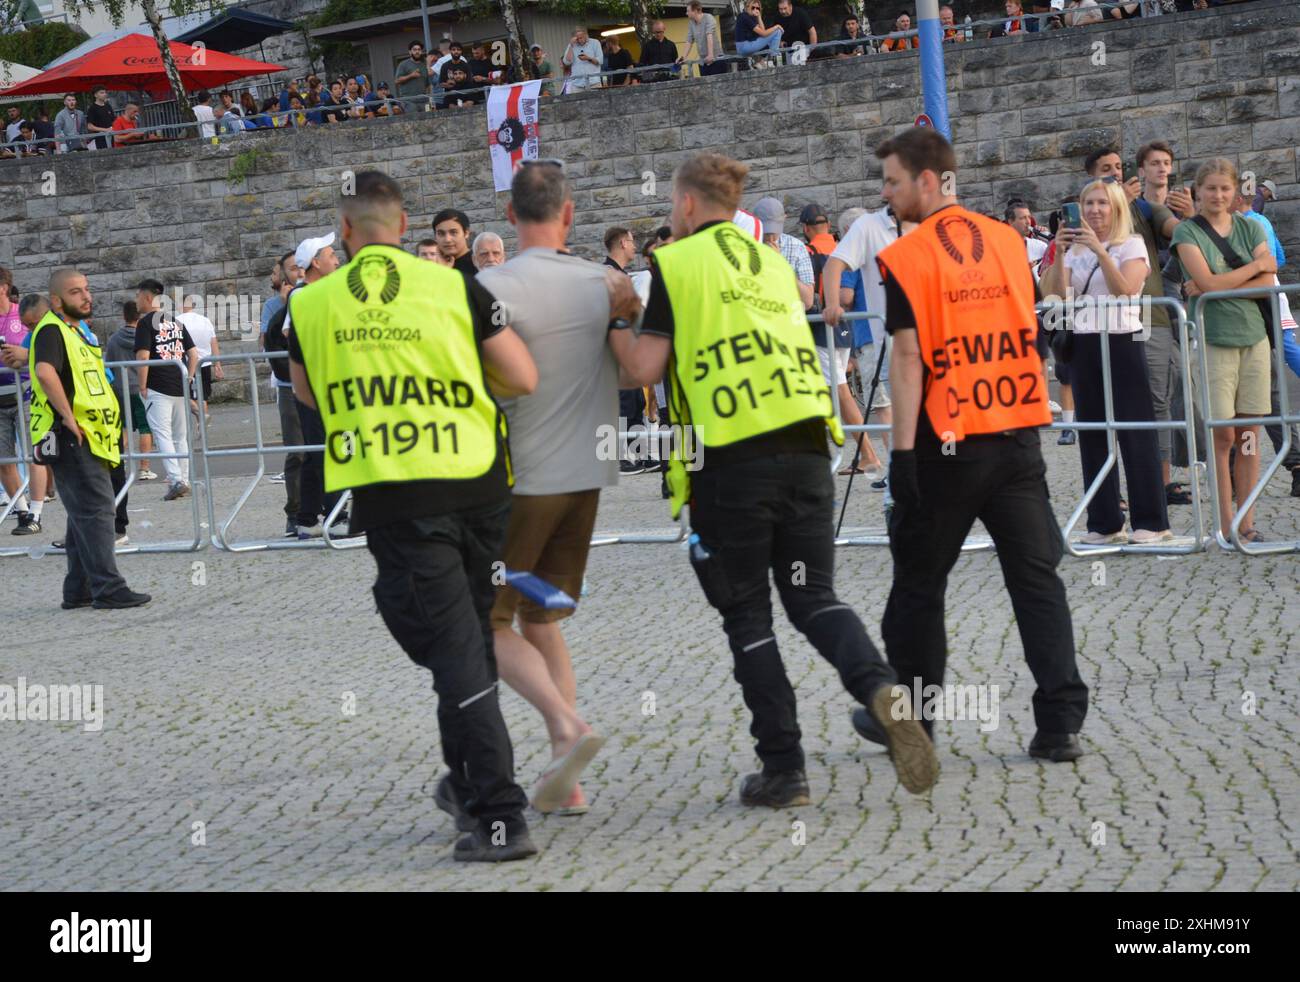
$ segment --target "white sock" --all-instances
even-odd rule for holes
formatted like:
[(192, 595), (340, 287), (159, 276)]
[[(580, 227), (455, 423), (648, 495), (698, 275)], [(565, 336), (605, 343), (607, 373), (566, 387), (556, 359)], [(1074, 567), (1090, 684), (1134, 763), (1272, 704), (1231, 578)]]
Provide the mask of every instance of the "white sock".
[(39, 502), (32, 502), (29, 510), (34, 518), (39, 519), (43, 509), (44, 501)]
[(1069, 423), (1075, 420), (1075, 410), (1062, 410), (1062, 423)]
[(25, 512), (30, 510), (29, 500), (26, 494), (21, 494), (16, 498), (14, 506), (14, 512)]

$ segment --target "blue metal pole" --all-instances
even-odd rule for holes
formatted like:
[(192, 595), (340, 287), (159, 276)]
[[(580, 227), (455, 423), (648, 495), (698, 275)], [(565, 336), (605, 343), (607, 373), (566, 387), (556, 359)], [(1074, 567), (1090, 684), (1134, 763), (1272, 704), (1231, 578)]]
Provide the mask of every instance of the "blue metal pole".
[(921, 64), (921, 74), (925, 111), (936, 129), (951, 142), (943, 51), (943, 32), (939, 19), (939, 0), (918, 0), (917, 9)]

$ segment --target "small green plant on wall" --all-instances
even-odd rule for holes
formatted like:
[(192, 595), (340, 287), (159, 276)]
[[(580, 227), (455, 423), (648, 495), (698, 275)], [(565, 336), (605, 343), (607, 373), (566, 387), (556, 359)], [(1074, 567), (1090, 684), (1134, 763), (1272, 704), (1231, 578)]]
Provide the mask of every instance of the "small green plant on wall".
[(233, 186), (243, 182), (255, 171), (259, 161), (269, 160), (272, 156), (271, 152), (263, 148), (251, 148), (239, 152), (232, 160), (228, 173), (228, 183)]

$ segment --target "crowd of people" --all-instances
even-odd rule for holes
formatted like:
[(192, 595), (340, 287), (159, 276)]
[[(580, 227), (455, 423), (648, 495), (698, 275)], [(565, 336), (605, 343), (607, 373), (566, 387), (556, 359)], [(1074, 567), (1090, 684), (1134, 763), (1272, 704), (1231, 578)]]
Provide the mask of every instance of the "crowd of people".
[[(1092, 298), (1104, 305), (1118, 298), (1167, 298), (1186, 302), (1193, 317), (1198, 292), (1273, 282), (1286, 256), (1264, 211), (1277, 186), (1265, 179), (1251, 197), (1236, 190), (1229, 207), (1200, 189), (1239, 180), (1224, 160), (1205, 163), (1191, 182), (1178, 182), (1174, 151), (1165, 141), (1139, 147), (1129, 169), (1119, 152), (1104, 147), (1087, 156), (1076, 225), (1057, 207), (1045, 228), (1038, 223), (1029, 202), (1014, 198), (999, 216), (1023, 237), (1028, 261), (1044, 297)], [(847, 209), (833, 226), (821, 204), (809, 202), (798, 213), (799, 237), (787, 234), (783, 200), (767, 195), (734, 216), (748, 233), (780, 254), (793, 271), (803, 308), (826, 321), (811, 325), (816, 351), (845, 423), (891, 422), (888, 340), (879, 320), (843, 319), (845, 311), (882, 315), (886, 305), (880, 281), (871, 271), (873, 255), (911, 227), (886, 210)], [(1100, 308), (1076, 306), (1053, 356), (1062, 422), (1096, 422), (1104, 418), (1098, 345), (1103, 334), (1109, 346), (1116, 420), (1183, 420), (1188, 410), (1181, 385), (1184, 359), (1167, 305)], [(1163, 429), (1119, 433), (1126, 497), (1115, 467), (1090, 505), (1084, 544), (1153, 543), (1171, 538), (1168, 508), (1192, 502), (1186, 485), (1173, 480), (1173, 466), (1188, 467), (1190, 453), (1182, 433)], [(1207, 307), (1203, 321), (1211, 354), (1209, 383), (1215, 418), (1279, 413), (1277, 381), (1270, 373), (1265, 313), (1253, 302), (1218, 302)], [(202, 357), (221, 352), (210, 321), (188, 310), (168, 319), (157, 310), (164, 284), (147, 279), (123, 311), (123, 324), (106, 345), (109, 361), (182, 358), (210, 396), (213, 365), (197, 366)], [(175, 380), (145, 368), (128, 371), (130, 405), (122, 407), (145, 452), (187, 453), (185, 412), (198, 407)], [(416, 241), (415, 256), (472, 277), (507, 262), (506, 244), (493, 230), (473, 231), (466, 213), (452, 207), (434, 215), (429, 235)], [(652, 385), (620, 389), (620, 417), (630, 443), (617, 464), (622, 475), (659, 474), (664, 498), (668, 498), (667, 451), (645, 435), (672, 423), (663, 379)], [(290, 290), (338, 267), (333, 238), (308, 239), (275, 263), (260, 325), (265, 350), (287, 350), (283, 327)], [(317, 538), (338, 497), (324, 494), (322, 455), (294, 451), (275, 480), (285, 484), (285, 537)], [(1222, 527), (1226, 535), (1236, 488), (1251, 489), (1259, 473), (1256, 427), (1215, 429)], [(645, 303), (654, 251), (674, 239), (667, 225), (656, 227), (639, 244), (629, 227), (613, 226), (604, 231), (605, 266), (625, 275)], [(285, 444), (321, 443), (320, 424), (294, 400), (285, 362), (272, 361)], [(841, 475), (864, 475), (872, 489), (892, 500), (886, 476), (890, 444), (860, 435)], [(1065, 428), (1057, 442), (1079, 446), (1083, 487), (1090, 486), (1107, 457), (1104, 432)], [(38, 484), (49, 486), (39, 468), (32, 477), (33, 492), (15, 503), (16, 535), (41, 531)], [(177, 456), (163, 459), (169, 501), (190, 491), (183, 459)], [(13, 361), (25, 336), (16, 296), (2, 316)], [(1300, 351), (1285, 296), (1281, 302), (1287, 362), (1300, 373)], [(1300, 497), (1300, 433), (1283, 463), (1291, 475), (1291, 494)], [(9, 498), (18, 481), (12, 464), (0, 469)], [(1263, 540), (1251, 514), (1241, 529), (1247, 541)], [(13, 414), (12, 395), (0, 389), (0, 410)], [(1219, 250), (1206, 221), (1232, 246)], [(1282, 428), (1269, 426), (1274, 447), (1281, 447)], [(146, 460), (137, 479), (156, 477)], [(126, 542), (125, 508), (116, 532)], [(344, 534), (346, 512), (332, 534)], [(12, 438), (13, 420), (0, 426)], [(1199, 401), (1190, 408), (1199, 423)]]
[[(578, 778), (605, 741), (580, 713), (573, 662), (560, 626), (579, 598), (601, 492), (631, 471), (659, 473), (674, 516), (691, 503), (690, 562), (708, 602), (721, 613), (763, 768), (740, 783), (742, 804), (778, 808), (810, 801), (793, 695), (772, 632), (771, 583), (795, 626), (834, 667), (858, 705), (851, 720), (862, 737), (886, 745), (902, 786), (921, 794), (938, 778), (931, 717), (917, 714), (899, 680), (939, 681), (944, 676), (943, 583), (977, 517), (993, 535), (1037, 689), (1031, 757), (1075, 761), (1089, 693), (1077, 670), (1054, 516), (1047, 500), (1038, 429), (1050, 420), (1045, 354), (1050, 350), (1082, 424), (1105, 416), (1101, 352), (1109, 352), (1114, 413), (1121, 422), (1171, 418), (1182, 367), (1170, 320), (1142, 301), (1176, 289), (1198, 323), (1210, 370), (1199, 380), (1216, 421), (1277, 414), (1268, 346), (1270, 313), (1251, 301), (1197, 301), (1212, 290), (1272, 286), (1284, 257), (1262, 210), (1277, 188), (1263, 181), (1257, 203), (1227, 159), (1208, 159), (1183, 183), (1169, 144), (1153, 140), (1130, 156), (1104, 146), (1086, 156), (1080, 190), (1061, 203), (1042, 237), (1029, 202), (1011, 201), (1002, 217), (962, 209), (939, 176), (956, 171), (953, 147), (931, 128), (914, 128), (880, 145), (883, 208), (845, 212), (833, 226), (820, 202), (804, 203), (790, 235), (784, 201), (768, 195), (742, 208), (748, 167), (717, 153), (696, 154), (675, 171), (670, 219), (639, 242), (625, 225), (605, 229), (603, 263), (570, 253), (576, 205), (562, 160), (526, 160), (515, 173), (505, 216), (518, 235), (515, 254), (453, 207), (437, 214), (416, 249), (398, 183), (369, 170), (341, 200), (339, 232), (305, 238), (276, 262), (262, 316), (262, 348), (287, 355), (272, 359), (283, 437), (285, 454), (285, 537), (315, 539), (347, 490), (352, 503), (331, 535), (364, 535), (379, 570), (374, 592), (381, 616), (407, 655), (433, 673), (448, 771), (434, 797), (465, 834), (454, 854), (463, 861), (515, 860), (535, 853), (522, 809), (577, 816), (590, 809)], [(12, 466), (0, 472), (27, 535), (53, 476), (68, 507), (64, 608), (137, 606), (151, 599), (126, 587), (113, 557), (125, 427), (148, 428), (167, 474), (166, 502), (190, 495), (185, 440), (205, 357), (219, 352), (199, 322), (163, 310), (164, 283), (145, 278), (103, 350), (89, 327), (93, 306), (85, 275), (69, 268), (52, 273), (47, 295), (15, 296), (5, 270), (1, 396), (29, 407), (30, 430), (14, 434), (29, 463), (29, 496), (21, 496)], [(830, 443), (844, 443), (839, 414), (852, 423), (875, 414), (892, 425), (880, 452), (863, 436), (847, 472), (873, 467), (887, 498), (895, 580), (882, 623), (887, 662), (834, 588)], [(1089, 507), (1086, 545), (1157, 544), (1170, 538), (1168, 511), (1186, 489), (1169, 481), (1155, 431), (1120, 432), (1127, 505), (1116, 468)], [(496, 693), (498, 674), (543, 716), (552, 756), (528, 796), (516, 783)], [(1223, 533), (1260, 468), (1254, 425), (1215, 429)], [(701, 434), (698, 446), (672, 445), (664, 469), (603, 449), (602, 431), (621, 418), (619, 430), (660, 420)], [(1093, 483), (1105, 458), (1105, 435), (1084, 429), (1078, 439), (1083, 486)], [(1300, 375), (1293, 323), (1282, 309), (1289, 366)], [(871, 377), (863, 406), (846, 383), (852, 372)], [(138, 360), (123, 386), (105, 362)], [(1300, 458), (1285, 461), (1300, 496)], [(1247, 514), (1241, 538), (1264, 540)], [(845, 320), (846, 310), (878, 315), (872, 323)]]
[[(1070, 301), (1069, 323), (1056, 323), (1054, 350), (1064, 421), (1096, 422), (1105, 418), (1099, 345), (1108, 345), (1115, 419), (1129, 421), (1185, 421), (1190, 413), (1200, 432), (1200, 386), (1208, 388), (1211, 416), (1217, 420), (1279, 415), (1283, 407), (1271, 350), (1276, 338), (1269, 302), (1218, 299), (1202, 305), (1198, 296), (1211, 291), (1275, 286), (1286, 256), (1264, 208), (1278, 193), (1274, 181), (1245, 179), (1226, 158), (1207, 159), (1182, 180), (1172, 146), (1159, 139), (1140, 146), (1129, 162), (1115, 148), (1098, 148), (1085, 158), (1086, 185), (1052, 214), (1049, 230), (1038, 229), (1026, 201), (1009, 201), (1004, 217), (1025, 238), (1027, 253), (1044, 296)], [(1153, 543), (1172, 537), (1166, 508), (1192, 503), (1187, 486), (1171, 479), (1171, 465), (1187, 466), (1196, 459), (1179, 431), (1120, 430), (1118, 440), (1129, 497), (1121, 498), (1118, 467), (1111, 471), (1089, 506), (1087, 544)], [(1255, 486), (1260, 470), (1258, 425), (1215, 427), (1210, 447), (1197, 447), (1196, 456), (1215, 453), (1220, 531), (1227, 538), (1236, 505)], [(1107, 458), (1106, 435), (1097, 430), (1064, 430), (1058, 442), (1079, 445), (1084, 487), (1091, 486)], [(1200, 325), (1209, 372), (1202, 380), (1194, 353), (1183, 352), (1169, 306), (1154, 301), (1178, 300)], [(1300, 347), (1286, 294), (1277, 301), (1285, 364), (1300, 374)], [(1300, 433), (1292, 426), (1292, 444), (1281, 465), (1290, 472), (1291, 496), (1300, 497)], [(1265, 541), (1250, 509), (1239, 529), (1245, 542)], [(1281, 425), (1265, 427), (1275, 451), (1284, 445)], [(1185, 402), (1182, 379), (1190, 370), (1194, 393), (1191, 406)]]
[[(689, 560), (707, 602), (720, 613), (763, 768), (740, 781), (739, 800), (745, 807), (791, 807), (811, 802), (794, 696), (772, 629), (772, 585), (793, 624), (834, 668), (856, 705), (852, 723), (864, 738), (884, 745), (903, 788), (924, 794), (938, 778), (933, 712), (912, 704), (905, 680), (921, 686), (944, 677), (943, 583), (976, 516), (994, 535), (1036, 688), (1030, 756), (1054, 762), (1078, 760), (1089, 692), (1079, 674), (1035, 430), (1051, 418), (1041, 391), (1032, 405), (958, 411), (962, 457), (979, 465), (958, 488), (932, 423), (947, 404), (923, 395), (922, 367), (940, 327), (968, 340), (979, 332), (976, 295), (948, 299), (964, 270), (949, 258), (942, 290), (928, 288), (923, 267), (944, 261), (951, 221), (975, 226), (984, 245), (971, 258), (1006, 267), (1015, 294), (998, 294), (1004, 340), (979, 371), (1024, 370), (1041, 380), (1032, 279), (1018, 233), (958, 206), (938, 177), (955, 167), (953, 149), (935, 130), (917, 128), (882, 144), (885, 214), (898, 216), (888, 243), (842, 273), (834, 287), (824, 279), (835, 244), (824, 210), (814, 204), (800, 212), (806, 242), (786, 234), (776, 200), (741, 209), (748, 167), (719, 153), (698, 153), (676, 168), (670, 220), (640, 247), (624, 226), (606, 230), (604, 264), (568, 252), (576, 208), (564, 165), (558, 160), (527, 160), (514, 175), (507, 212), (519, 250), (503, 262), (473, 265), (467, 224), (448, 212), (455, 234), (435, 236), (428, 260), (405, 250), (409, 221), (398, 182), (376, 171), (362, 172), (340, 205), (340, 237), (350, 262), (339, 270), (333, 234), (298, 243), (290, 268), (300, 282), (285, 291), (286, 256), (277, 275), (284, 298), (270, 316), (265, 346), (288, 351), (288, 384), (299, 418), (316, 413), (325, 451), (300, 462), (300, 499), (307, 496), (307, 471), (320, 466), (327, 494), (352, 491), (349, 532), (364, 533), (377, 568), (374, 595), (381, 617), (408, 657), (432, 673), (445, 763), (433, 800), (463, 834), (452, 853), (458, 861), (508, 861), (536, 854), (523, 809), (576, 816), (590, 810), (580, 778), (605, 739), (581, 714), (575, 665), (561, 626), (578, 603), (601, 492), (619, 481), (618, 457), (601, 449), (624, 394), (663, 385), (672, 422), (697, 429), (703, 443), (689, 456), (676, 446), (666, 474), (672, 514), (690, 504)], [(896, 493), (894, 583), (882, 627), (888, 661), (835, 589), (829, 442), (844, 442), (834, 405), (836, 355), (819, 356), (804, 316), (822, 294), (853, 303), (854, 273), (883, 290), (898, 402), (888, 483)], [(499, 710), (498, 678), (526, 698), (545, 722), (552, 757), (527, 794), (515, 780), (511, 740)], [(647, 283), (627, 273), (639, 251), (648, 255)], [(928, 303), (952, 306), (932, 325)], [(880, 225), (879, 211), (846, 222)], [(970, 388), (969, 371), (948, 382)]]
[[(201, 360), (221, 353), (215, 325), (189, 302), (177, 313), (164, 310), (162, 283), (147, 277), (137, 285), (135, 299), (122, 303), (120, 323), (110, 327), (92, 316), (88, 289), (82, 313), (71, 324), (81, 343), (101, 355), (104, 363), (144, 361), (152, 364), (117, 369), (123, 378), (107, 363), (104, 372), (115, 399), (116, 417), (126, 422), (118, 447), (125, 450), (127, 427), (136, 433), (141, 454), (163, 454), (161, 464), (167, 487), (162, 500), (171, 501), (189, 496), (189, 437), (204, 401), (210, 397), (213, 378), (222, 378), (221, 363), (198, 365)], [(26, 486), (16, 463), (0, 463), (0, 512), (15, 520), (14, 536), (42, 534), (43, 505), (53, 498), (55, 483), (51, 468), (32, 457), (32, 442), (18, 420), (33, 421), (33, 383), (29, 364), (35, 330), (53, 309), (49, 297), (36, 292), (22, 296), (12, 283), (12, 272), (0, 267), (4, 295), (0, 300), (0, 395), (0, 458), (23, 459), (28, 470)], [(128, 546), (128, 494), (113, 507), (113, 546)], [(115, 497), (126, 484), (127, 469), (119, 458), (109, 471)], [(151, 483), (160, 477), (148, 459), (140, 460), (134, 480)], [(64, 549), (67, 539), (51, 539), (52, 546)], [(171, 367), (177, 362), (186, 364), (185, 375)]]
[[(900, 10), (889, 34), (873, 35), (866, 18), (844, 17), (837, 36), (821, 37), (807, 10), (790, 0), (779, 0), (765, 16), (763, 0), (748, 0), (734, 19), (732, 50), (727, 49), (719, 19), (696, 0), (687, 3), (687, 36), (683, 48), (668, 38), (664, 21), (655, 19), (635, 61), (616, 34), (597, 40), (579, 25), (555, 63), (540, 44), (532, 44), (527, 55), (531, 76), (543, 80), (542, 93), (546, 97), (598, 88), (648, 84), (683, 78), (695, 67), (702, 76), (823, 59), (846, 59), (918, 48), (920, 43), (913, 14)], [(423, 41), (411, 41), (407, 58), (397, 65), (392, 85), (361, 74), (325, 78), (315, 73), (286, 83), (278, 94), (259, 98), (251, 91), (194, 92), (192, 105), (199, 138), (224, 141), (251, 130), (319, 126), (483, 104), (488, 88), (517, 82), (512, 65), (481, 40), (468, 44), (443, 36), (434, 51), (426, 51)], [(0, 159), (129, 146), (178, 138), (195, 131), (195, 124), (143, 125), (140, 103), (128, 100), (118, 112), (111, 107), (107, 89), (96, 87), (83, 110), (75, 93), (67, 93), (53, 121), (39, 103), (26, 116), (18, 106), (9, 106)], [(1005, 20), (957, 23), (951, 5), (938, 10), (944, 43), (961, 43), (979, 37), (996, 38), (1205, 8), (1210, 0), (1070, 0), (1063, 6), (1005, 0)]]

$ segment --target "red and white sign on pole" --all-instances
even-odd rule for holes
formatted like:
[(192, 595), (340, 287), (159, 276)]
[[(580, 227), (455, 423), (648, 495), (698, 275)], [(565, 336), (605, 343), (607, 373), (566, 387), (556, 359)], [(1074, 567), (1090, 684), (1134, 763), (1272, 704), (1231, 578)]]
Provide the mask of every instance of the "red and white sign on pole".
[(538, 160), (538, 106), (540, 95), (541, 79), (508, 86), (495, 86), (489, 90), (487, 103), (488, 141), (492, 162), (495, 190), (499, 192), (509, 190), (514, 172), (522, 160)]
[(914, 125), (918, 127), (933, 127), (933, 122), (928, 114), (922, 113), (916, 117)]

